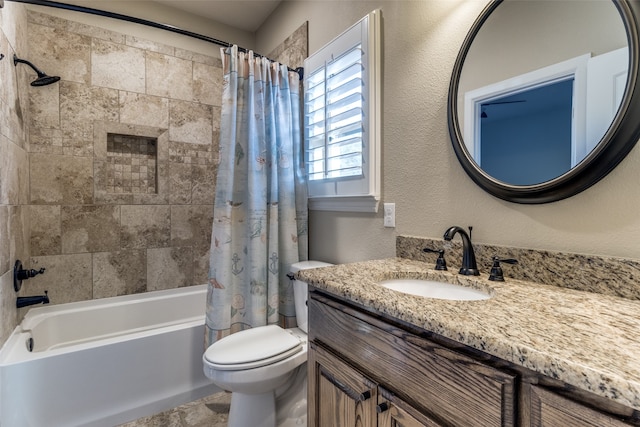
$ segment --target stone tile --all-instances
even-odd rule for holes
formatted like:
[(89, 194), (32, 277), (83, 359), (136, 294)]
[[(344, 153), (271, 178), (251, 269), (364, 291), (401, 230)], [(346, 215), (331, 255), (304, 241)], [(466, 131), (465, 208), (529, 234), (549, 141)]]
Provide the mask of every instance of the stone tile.
[(122, 425), (119, 427), (185, 427), (180, 416), (180, 412), (173, 410), (169, 410), (156, 415), (145, 417)]
[(217, 175), (217, 165), (213, 164), (207, 165), (192, 165), (192, 178), (191, 203), (196, 204), (201, 204), (213, 206)]
[(105, 29), (60, 18), (44, 13), (37, 12), (33, 10), (28, 10), (28, 19), (30, 23), (39, 24), (67, 31), (68, 32), (96, 38), (122, 44), (125, 42), (125, 37), (123, 34)]
[[(0, 80), (3, 83), (0, 87), (0, 99), (5, 100), (16, 98), (16, 91), (15, 70), (12, 61), (7, 60), (7, 61), (0, 61)], [(0, 30), (0, 51), (7, 57), (9, 57), (10, 48), (9, 43), (4, 33)]]
[(141, 136), (157, 139), (157, 158), (158, 162), (164, 162), (168, 160), (168, 133), (166, 128), (149, 126), (137, 124), (133, 124), (119, 123), (107, 121), (94, 121), (93, 126), (94, 155), (97, 160), (107, 160), (107, 133), (135, 136)]
[(212, 65), (220, 68), (222, 67), (222, 63), (220, 58), (207, 55), (179, 48), (175, 48), (175, 55), (176, 57), (208, 65)]
[(182, 406), (175, 409), (181, 412), (184, 422), (184, 426), (193, 427), (205, 426), (216, 427), (227, 427), (228, 415), (230, 407), (231, 393), (221, 392), (205, 398)]
[(38, 204), (72, 205), (77, 204), (93, 204), (93, 162), (91, 158), (64, 156), (55, 156), (36, 153), (32, 153), (30, 157), (30, 174), (31, 184), (30, 195), (31, 203)]
[(171, 162), (169, 165), (170, 187), (170, 193), (169, 200), (171, 204), (191, 204), (192, 173), (192, 169), (190, 164), (176, 163)]
[(189, 286), (193, 284), (193, 252), (192, 248), (172, 247), (167, 248), (147, 249), (147, 290), (149, 291), (175, 288), (180, 287)]
[(17, 325), (18, 321), (16, 305), (16, 294), (13, 287), (13, 270), (9, 270), (0, 276), (0, 347), (7, 340)]
[(169, 99), (155, 96), (151, 96), (130, 92), (120, 91), (119, 97), (120, 115), (120, 123), (136, 124), (161, 128), (169, 128)]
[(169, 204), (169, 165), (167, 162), (157, 163), (157, 193), (153, 194), (134, 194), (133, 201), (134, 204)]
[(62, 208), (58, 205), (29, 205), (31, 229), (30, 227), (30, 256), (58, 255), (62, 253), (60, 212)]
[(213, 206), (205, 205), (175, 205), (171, 207), (171, 247), (183, 246), (208, 247), (210, 243), (211, 232), (213, 219)]
[(100, 252), (114, 251), (120, 249), (120, 237), (119, 233), (120, 217), (120, 207), (108, 205), (86, 205), (82, 206), (63, 206), (61, 212), (61, 230), (62, 252), (67, 253)]
[[(14, 2), (6, 2), (0, 14), (0, 27), (8, 40), (8, 41), (15, 51), (22, 52), (28, 51), (27, 40), (27, 11), (25, 6)], [(4, 52), (8, 57), (7, 52)]]
[(29, 54), (36, 66), (49, 75), (59, 75), (63, 80), (84, 83), (90, 83), (91, 45), (91, 37), (70, 32), (65, 29), (31, 23), (28, 25), (29, 31)]
[(126, 205), (121, 207), (121, 247), (124, 249), (147, 248), (163, 248), (169, 246), (170, 238), (170, 207), (159, 205)]
[(93, 256), (93, 298), (101, 298), (145, 292), (146, 290), (146, 250), (122, 250), (122, 251), (95, 253)]
[(27, 203), (29, 179), (29, 168), (28, 153), (0, 134), (0, 203), (15, 205)]
[(97, 39), (92, 39), (91, 64), (91, 85), (96, 86), (105, 87), (141, 93), (145, 93), (145, 51), (141, 49)]
[(147, 94), (176, 99), (191, 101), (193, 100), (193, 88), (192, 77), (193, 79), (192, 61), (182, 59), (154, 52), (147, 52), (146, 57), (146, 86)]
[(27, 262), (29, 258), (29, 239), (30, 219), (27, 205), (20, 205), (18, 206), (8, 206), (8, 235), (10, 243), (9, 252), (10, 267), (18, 259), (22, 260), (23, 263)]
[(10, 259), (10, 249), (11, 243), (9, 237), (9, 207), (5, 205), (0, 205), (0, 274), (3, 274), (11, 268), (12, 268), (13, 263)]
[(149, 40), (130, 35), (125, 35), (125, 41), (126, 45), (147, 51), (149, 51), (167, 55), (174, 55), (175, 51), (174, 47)]
[(34, 153), (63, 154), (63, 132), (58, 129), (49, 129), (32, 127), (30, 130), (30, 141), (29, 152)]
[[(195, 285), (208, 283), (209, 279), (210, 257), (210, 246), (204, 247), (195, 247), (193, 248), (195, 260), (194, 263), (193, 277), (193, 281)], [(211, 230), (209, 230), (208, 234), (211, 235)]]
[(87, 123), (79, 128), (75, 127), (71, 129), (63, 131), (62, 146), (62, 153), (69, 156), (88, 157), (92, 157), (93, 153), (93, 139), (86, 134), (91, 132), (87, 130), (91, 128), (91, 124)]
[(196, 144), (211, 145), (213, 137), (213, 110), (211, 106), (202, 104), (172, 100), (170, 103), (170, 118), (169, 137), (171, 141), (182, 142)]
[(46, 269), (45, 273), (30, 279), (24, 284), (20, 292), (21, 296), (26, 295), (39, 295), (48, 290), (51, 305), (92, 299), (92, 254), (82, 254), (43, 256), (31, 258), (30, 268), (38, 269), (42, 267)]
[(133, 194), (116, 194), (107, 192), (108, 180), (108, 166), (106, 161), (98, 160), (94, 160), (94, 196), (96, 204), (113, 204), (124, 205), (133, 204), (134, 200)]
[(220, 129), (221, 111), (221, 107), (217, 106), (212, 107), (213, 113), (213, 130), (214, 132), (213, 143), (217, 145), (219, 144), (219, 133)]
[(193, 67), (193, 83), (194, 101), (205, 104), (221, 106), (222, 101), (223, 73), (222, 68), (211, 65), (194, 62)]
[(118, 122), (119, 117), (119, 103), (118, 90), (101, 87), (90, 87), (83, 84), (61, 81), (60, 84), (60, 111), (61, 123), (72, 124), (79, 124), (89, 123), (95, 120)]
[(47, 86), (37, 87), (33, 87), (29, 86), (29, 102), (30, 126), (36, 128), (60, 128), (59, 97), (59, 84), (52, 84)]

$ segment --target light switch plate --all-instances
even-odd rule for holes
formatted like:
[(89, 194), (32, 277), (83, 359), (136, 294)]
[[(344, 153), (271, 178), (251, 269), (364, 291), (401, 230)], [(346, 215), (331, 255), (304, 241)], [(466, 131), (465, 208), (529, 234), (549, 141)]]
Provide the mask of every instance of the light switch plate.
[(384, 226), (387, 227), (391, 228), (395, 228), (395, 203), (384, 203)]

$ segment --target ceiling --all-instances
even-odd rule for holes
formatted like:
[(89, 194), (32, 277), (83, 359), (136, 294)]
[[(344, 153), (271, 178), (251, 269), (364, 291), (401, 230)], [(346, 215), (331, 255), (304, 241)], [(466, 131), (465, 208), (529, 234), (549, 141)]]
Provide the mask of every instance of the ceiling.
[(200, 16), (246, 31), (255, 32), (279, 4), (282, 0), (153, 0), (156, 2)]

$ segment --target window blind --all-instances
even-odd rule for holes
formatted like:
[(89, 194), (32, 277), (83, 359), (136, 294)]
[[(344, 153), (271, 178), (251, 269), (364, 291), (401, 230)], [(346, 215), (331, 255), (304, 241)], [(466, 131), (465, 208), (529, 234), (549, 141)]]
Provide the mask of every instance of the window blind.
[(359, 177), (363, 175), (363, 132), (364, 106), (363, 56), (362, 45), (359, 44), (345, 52), (337, 58), (327, 61), (307, 78), (307, 88), (305, 92), (305, 142), (306, 162), (309, 181), (313, 181), (349, 177)]

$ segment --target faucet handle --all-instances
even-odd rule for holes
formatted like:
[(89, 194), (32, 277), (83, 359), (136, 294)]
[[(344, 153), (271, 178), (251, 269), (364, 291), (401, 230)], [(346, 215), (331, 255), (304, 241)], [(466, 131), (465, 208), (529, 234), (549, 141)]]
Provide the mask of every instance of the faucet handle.
[(493, 264), (490, 273), (489, 280), (494, 281), (504, 281), (503, 271), (500, 265), (501, 262), (514, 265), (519, 263), (516, 259), (510, 258), (504, 259), (494, 256), (493, 259)]
[(436, 262), (435, 270), (444, 271), (448, 270), (447, 268), (446, 261), (444, 257), (444, 253), (445, 253), (444, 249), (439, 249), (439, 250), (428, 248), (423, 248), (423, 252), (430, 253), (438, 253), (439, 255)]

